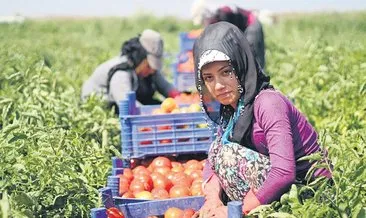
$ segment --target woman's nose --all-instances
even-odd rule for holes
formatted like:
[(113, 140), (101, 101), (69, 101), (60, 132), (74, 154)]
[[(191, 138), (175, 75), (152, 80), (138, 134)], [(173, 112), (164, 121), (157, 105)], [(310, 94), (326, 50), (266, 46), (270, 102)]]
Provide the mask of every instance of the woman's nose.
[(225, 87), (225, 85), (221, 82), (223, 81), (217, 80), (216, 79), (215, 86), (215, 90), (219, 90)]

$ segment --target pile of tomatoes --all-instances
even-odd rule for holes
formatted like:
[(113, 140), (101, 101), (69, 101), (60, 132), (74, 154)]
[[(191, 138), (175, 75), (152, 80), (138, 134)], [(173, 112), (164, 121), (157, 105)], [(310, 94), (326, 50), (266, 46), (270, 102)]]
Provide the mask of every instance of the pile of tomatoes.
[(142, 160), (138, 165), (131, 169), (130, 168), (124, 169), (123, 175), (119, 175), (120, 179), (119, 190), (119, 195), (124, 198), (132, 198), (153, 200), (154, 199), (165, 199), (192, 196), (199, 196), (203, 195), (202, 188), (202, 184), (203, 180), (202, 175), (202, 170), (206, 160), (199, 160), (191, 159), (184, 161), (180, 161), (176, 160), (171, 157), (160, 156), (155, 158)]
[[(194, 215), (196, 211), (190, 208), (185, 209), (183, 210), (179, 208), (173, 207), (171, 207), (166, 210), (163, 217), (166, 218), (190, 218)], [(125, 218), (124, 214), (114, 207), (107, 209), (107, 217), (110, 218)], [(150, 216), (147, 218), (158, 218), (162, 216), (160, 216)]]

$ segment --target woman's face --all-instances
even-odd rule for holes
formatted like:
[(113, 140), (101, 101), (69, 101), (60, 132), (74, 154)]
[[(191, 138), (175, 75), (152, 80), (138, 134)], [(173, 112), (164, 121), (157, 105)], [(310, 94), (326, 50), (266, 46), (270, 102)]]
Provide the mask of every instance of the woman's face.
[(147, 59), (145, 59), (136, 67), (135, 71), (138, 76), (140, 76), (144, 78), (156, 72), (156, 70), (152, 69), (149, 65)]
[(239, 84), (238, 80), (236, 78), (233, 68), (228, 61), (217, 61), (215, 62), (209, 63), (203, 66), (201, 70), (202, 77), (205, 84), (208, 90), (215, 99), (224, 105), (230, 105), (234, 108), (236, 108), (240, 95), (238, 88)]

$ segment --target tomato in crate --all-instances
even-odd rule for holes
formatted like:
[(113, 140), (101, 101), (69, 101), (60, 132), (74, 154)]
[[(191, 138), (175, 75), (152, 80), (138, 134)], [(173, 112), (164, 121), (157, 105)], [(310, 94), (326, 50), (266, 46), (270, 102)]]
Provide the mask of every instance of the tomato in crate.
[(118, 208), (112, 207), (110, 208), (108, 208), (106, 212), (107, 213), (107, 217), (110, 218), (125, 218), (125, 217), (122, 212), (117, 209)]

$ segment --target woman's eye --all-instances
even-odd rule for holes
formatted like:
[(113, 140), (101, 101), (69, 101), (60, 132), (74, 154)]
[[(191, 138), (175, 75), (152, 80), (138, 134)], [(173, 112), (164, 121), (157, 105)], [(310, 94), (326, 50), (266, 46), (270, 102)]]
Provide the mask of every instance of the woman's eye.
[(211, 76), (204, 76), (203, 79), (204, 81), (208, 82), (212, 81), (213, 77)]
[(223, 73), (223, 75), (228, 76), (232, 74), (232, 71), (230, 70), (224, 70)]

